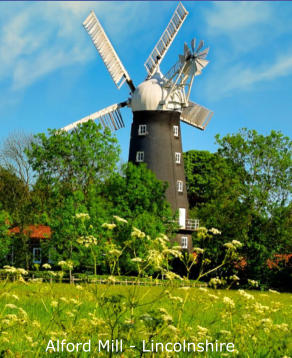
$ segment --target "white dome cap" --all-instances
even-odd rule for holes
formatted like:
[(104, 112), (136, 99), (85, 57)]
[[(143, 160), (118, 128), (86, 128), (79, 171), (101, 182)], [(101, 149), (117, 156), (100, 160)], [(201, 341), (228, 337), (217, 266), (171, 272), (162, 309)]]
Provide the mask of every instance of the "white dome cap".
[[(166, 97), (167, 93), (166, 89), (162, 87), (164, 83), (164, 81), (160, 72), (156, 72), (150, 79), (143, 82), (136, 88), (132, 96), (131, 105), (133, 112), (137, 111), (158, 110), (163, 110), (162, 105), (160, 104), (162, 100)], [(170, 107), (168, 104), (168, 108), (163, 109), (168, 110), (174, 109), (181, 110), (180, 106), (171, 105)], [(178, 101), (178, 96), (176, 96), (176, 97)]]

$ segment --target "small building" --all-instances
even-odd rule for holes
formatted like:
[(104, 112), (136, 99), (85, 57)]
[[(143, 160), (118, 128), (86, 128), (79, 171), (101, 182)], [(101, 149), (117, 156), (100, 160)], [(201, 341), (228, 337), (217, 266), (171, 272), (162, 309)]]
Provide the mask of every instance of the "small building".
[[(29, 237), (29, 249), (32, 254), (32, 263), (37, 264), (42, 264), (42, 255), (41, 240), (46, 240), (50, 239), (52, 234), (50, 226), (40, 225), (29, 225), (23, 229), (23, 234)], [(10, 229), (9, 232), (12, 235), (16, 237), (21, 233), (20, 229), (17, 225), (16, 227)], [(13, 264), (15, 260), (14, 255), (14, 250), (12, 246), (12, 250), (10, 256), (10, 262)]]

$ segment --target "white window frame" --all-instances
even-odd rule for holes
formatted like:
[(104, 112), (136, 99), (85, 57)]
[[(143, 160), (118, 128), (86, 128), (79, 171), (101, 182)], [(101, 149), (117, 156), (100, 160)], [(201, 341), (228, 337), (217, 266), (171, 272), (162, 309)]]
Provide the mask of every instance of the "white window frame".
[(181, 162), (181, 153), (179, 152), (175, 152), (175, 162), (176, 164), (180, 164)]
[(176, 125), (174, 125), (173, 128), (174, 136), (177, 137), (179, 136), (179, 127)]
[(144, 162), (144, 151), (137, 151), (136, 154), (136, 162)]
[[(35, 247), (33, 249), (33, 263), (38, 264), (42, 263), (41, 262), (41, 250), (42, 252), (41, 248)], [(39, 252), (38, 257), (36, 253), (38, 250)], [(36, 259), (36, 255), (39, 259), (39, 260)]]
[(182, 193), (183, 191), (183, 181), (179, 180), (177, 180), (177, 191)]
[(181, 239), (181, 248), (183, 249), (187, 249), (188, 247), (188, 237), (186, 236), (182, 236)]
[(147, 125), (145, 124), (140, 124), (138, 128), (138, 134), (139, 136), (143, 136), (148, 134), (147, 129)]

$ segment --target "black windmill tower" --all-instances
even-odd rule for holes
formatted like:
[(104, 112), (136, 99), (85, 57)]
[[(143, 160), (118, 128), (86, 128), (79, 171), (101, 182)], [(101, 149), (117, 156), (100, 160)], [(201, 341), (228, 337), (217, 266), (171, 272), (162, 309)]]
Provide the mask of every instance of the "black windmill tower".
[(143, 162), (155, 173), (158, 179), (169, 182), (166, 197), (174, 212), (178, 211), (180, 228), (177, 234), (177, 239), (182, 248), (189, 249), (191, 245), (190, 235), (198, 226), (197, 220), (191, 220), (188, 216), (188, 203), (186, 187), (180, 125), (182, 121), (201, 130), (205, 129), (213, 113), (207, 109), (189, 100), (191, 89), (195, 78), (209, 62), (205, 59), (209, 49), (202, 50), (204, 43), (200, 41), (197, 48), (195, 38), (191, 42), (191, 49), (184, 43), (184, 53), (179, 56), (179, 60), (164, 76), (161, 72), (159, 66), (161, 62), (188, 14), (182, 3), (179, 3), (168, 25), (145, 63), (147, 74), (146, 80), (136, 87), (123, 65), (95, 14), (91, 12), (84, 22), (83, 25), (90, 36), (118, 89), (126, 82), (131, 90), (130, 98), (123, 102), (109, 106), (63, 128), (63, 130), (71, 130), (81, 123), (91, 120), (99, 120), (104, 127), (108, 127), (112, 130), (117, 130), (125, 126), (121, 115), (120, 108), (127, 106), (131, 108), (133, 115), (129, 153), (129, 161), (137, 164)]

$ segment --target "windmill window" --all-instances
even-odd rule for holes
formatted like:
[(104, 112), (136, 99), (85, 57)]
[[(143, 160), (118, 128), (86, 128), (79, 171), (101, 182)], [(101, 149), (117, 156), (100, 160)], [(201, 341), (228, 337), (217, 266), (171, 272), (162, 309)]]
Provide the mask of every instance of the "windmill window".
[(139, 125), (138, 131), (138, 135), (140, 135), (140, 136), (148, 134), (147, 131), (147, 125), (145, 124), (141, 124), (143, 125)]
[(178, 192), (183, 192), (183, 181), (179, 180), (177, 182), (177, 188)]
[(136, 154), (136, 162), (144, 162), (144, 152), (142, 151), (138, 151)]
[(177, 137), (179, 136), (179, 127), (175, 125), (174, 127), (173, 125), (173, 128), (174, 136)]
[(181, 162), (181, 153), (177, 152), (175, 154), (175, 163), (180, 164)]
[(188, 248), (188, 237), (186, 236), (182, 236), (181, 239), (181, 248), (186, 249)]
[(42, 263), (41, 262), (41, 248), (33, 248), (33, 263), (38, 264)]

